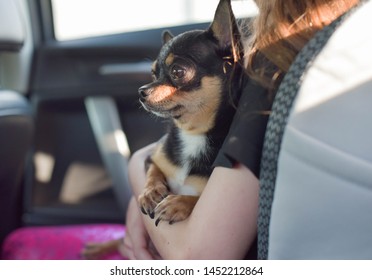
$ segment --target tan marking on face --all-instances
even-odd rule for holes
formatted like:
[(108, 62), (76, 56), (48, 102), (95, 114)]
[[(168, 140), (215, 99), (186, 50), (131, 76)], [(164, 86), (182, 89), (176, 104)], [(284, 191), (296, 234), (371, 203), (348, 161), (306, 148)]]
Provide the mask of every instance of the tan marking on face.
[(156, 71), (157, 60), (155, 60), (152, 65), (151, 69), (153, 73)]
[(173, 96), (176, 91), (177, 90), (173, 87), (164, 85), (161, 85), (157, 87), (156, 88), (152, 94), (148, 97), (148, 101), (151, 103), (155, 103), (153, 104), (164, 102)]
[(170, 53), (166, 59), (165, 62), (167, 66), (171, 65), (173, 63), (174, 59), (174, 54), (172, 53)]
[[(217, 112), (217, 110), (221, 102), (221, 87), (222, 87), (220, 78), (215, 77), (204, 77), (202, 80), (200, 89), (192, 92), (187, 92), (182, 95), (178, 93), (176, 103), (184, 105), (186, 108), (187, 112), (182, 115), (181, 118), (175, 121), (176, 125), (181, 129), (183, 129), (193, 134), (201, 134), (206, 132), (214, 126), (215, 119)], [(184, 100), (179, 100), (181, 98)]]

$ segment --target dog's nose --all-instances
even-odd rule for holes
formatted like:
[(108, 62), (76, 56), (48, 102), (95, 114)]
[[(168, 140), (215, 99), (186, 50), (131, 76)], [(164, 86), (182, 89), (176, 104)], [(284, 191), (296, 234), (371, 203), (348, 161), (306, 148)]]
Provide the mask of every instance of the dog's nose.
[(147, 92), (148, 88), (147, 86), (143, 86), (138, 89), (138, 91), (140, 96), (140, 100), (142, 101), (145, 101), (147, 96), (148, 96)]

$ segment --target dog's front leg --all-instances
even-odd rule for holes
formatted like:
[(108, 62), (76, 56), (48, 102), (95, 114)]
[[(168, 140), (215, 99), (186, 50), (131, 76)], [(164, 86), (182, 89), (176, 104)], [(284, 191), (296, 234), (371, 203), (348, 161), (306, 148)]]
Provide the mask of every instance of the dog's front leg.
[(139, 197), (138, 202), (142, 212), (149, 215), (152, 218), (154, 218), (154, 210), (158, 203), (162, 201), (169, 193), (169, 189), (167, 186), (166, 180), (164, 175), (158, 167), (154, 163), (150, 163), (148, 168), (147, 175), (147, 179), (144, 191)]
[(156, 227), (160, 221), (166, 221), (171, 224), (184, 220), (190, 215), (193, 209), (199, 198), (199, 196), (181, 195), (173, 195), (169, 195), (159, 203), (155, 209), (155, 211), (157, 218), (155, 223)]

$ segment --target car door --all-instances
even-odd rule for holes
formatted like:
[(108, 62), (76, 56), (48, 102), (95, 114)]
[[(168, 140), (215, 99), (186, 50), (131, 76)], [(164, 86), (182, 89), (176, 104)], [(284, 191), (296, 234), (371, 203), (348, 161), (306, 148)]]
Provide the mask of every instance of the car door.
[[(138, 101), (138, 88), (151, 80), (150, 71), (151, 65), (161, 46), (161, 34), (164, 29), (169, 29), (174, 35), (195, 28), (204, 29), (212, 19), (218, 0), (202, 4), (196, 1), (174, 0), (153, 1), (149, 0), (134, 1), (100, 0), (95, 1), (39, 0), (28, 1), (32, 17), (34, 37), (34, 51), (29, 95), (35, 111), (36, 133), (31, 167), (27, 172), (25, 205), (26, 209), (24, 220), (27, 225), (102, 222), (124, 222), (125, 209), (130, 195), (126, 173), (127, 160), (133, 152), (146, 145), (157, 140), (164, 134), (166, 122), (148, 114), (141, 107)], [(204, 8), (204, 14), (197, 16)], [(103, 28), (108, 24), (108, 29)]]

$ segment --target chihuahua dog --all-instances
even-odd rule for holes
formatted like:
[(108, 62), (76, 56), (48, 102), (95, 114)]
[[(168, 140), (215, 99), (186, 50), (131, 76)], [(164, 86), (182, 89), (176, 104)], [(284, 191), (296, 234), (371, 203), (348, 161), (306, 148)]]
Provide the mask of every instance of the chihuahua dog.
[(158, 57), (152, 66), (153, 82), (143, 86), (139, 90), (141, 104), (148, 111), (160, 117), (171, 119), (168, 134), (160, 141), (151, 157), (147, 175), (147, 181), (144, 191), (139, 197), (138, 202), (143, 213), (148, 215), (152, 218), (156, 217), (155, 225), (164, 220), (170, 224), (186, 219), (191, 212), (205, 186), (213, 168), (213, 163), (228, 131), (235, 110), (231, 101), (233, 90), (236, 86), (237, 66), (242, 50), (238, 28), (228, 0), (221, 0), (217, 8), (214, 19), (210, 27), (206, 30), (201, 31), (197, 30), (186, 32), (174, 37), (168, 32), (163, 32), (163, 46)]
[[(240, 86), (242, 74), (241, 59), (243, 51), (238, 27), (231, 8), (230, 0), (220, 0), (213, 21), (207, 30), (195, 30), (186, 32), (174, 37), (169, 31), (163, 32), (163, 45), (157, 58), (153, 64), (152, 71), (153, 81), (139, 88), (139, 99), (144, 109), (160, 117), (170, 119), (169, 132), (157, 143), (155, 150), (148, 160), (147, 169), (147, 179), (144, 191), (137, 200), (142, 212), (155, 220), (156, 227), (161, 220), (172, 224), (186, 219), (192, 211), (209, 178), (213, 168), (213, 164), (227, 134), (235, 111), (233, 102), (237, 100), (237, 90)], [(107, 252), (107, 246), (103, 246)], [(120, 244), (119, 240), (116, 245)]]

